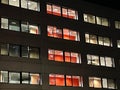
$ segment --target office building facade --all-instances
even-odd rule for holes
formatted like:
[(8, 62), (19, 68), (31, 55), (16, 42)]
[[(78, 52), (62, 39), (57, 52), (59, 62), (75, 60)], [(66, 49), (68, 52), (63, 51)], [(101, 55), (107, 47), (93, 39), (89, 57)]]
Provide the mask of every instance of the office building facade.
[(0, 5), (0, 16), (1, 20), (0, 33), (0, 90), (62, 90), (120, 90), (120, 29), (120, 11), (86, 2), (80, 0), (76, 1), (72, 0), (69, 1), (59, 0), (1, 0)]

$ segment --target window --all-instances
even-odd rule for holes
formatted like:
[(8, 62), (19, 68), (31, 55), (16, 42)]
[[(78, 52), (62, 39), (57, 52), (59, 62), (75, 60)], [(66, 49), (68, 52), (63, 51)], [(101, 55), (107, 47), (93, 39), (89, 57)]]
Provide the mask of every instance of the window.
[(53, 50), (49, 49), (48, 54), (48, 58), (49, 60), (53, 60), (61, 62), (63, 62), (63, 52), (59, 50)]
[(31, 73), (30, 74), (30, 84), (40, 84), (40, 75), (39, 74)]
[(73, 52), (65, 52), (58, 50), (49, 49), (48, 52), (48, 59), (51, 60), (55, 61), (64, 62), (77, 63), (81, 63), (81, 55), (77, 53)]
[(98, 25), (108, 26), (109, 22), (108, 24), (108, 19), (107, 18), (97, 17), (96, 15), (96, 20)]
[(56, 38), (62, 38), (62, 30), (56, 27), (52, 26), (48, 26), (47, 28), (48, 36)]
[(4, 18), (1, 18), (1, 28), (6, 29), (8, 29), (8, 19)]
[(74, 10), (65, 8), (62, 8), (62, 16), (67, 18), (74, 19), (78, 20), (78, 12)]
[[(83, 87), (83, 78), (80, 76), (74, 76), (68, 75), (54, 74), (49, 74), (49, 85), (60, 86), (66, 86), (79, 87)], [(66, 84), (65, 85), (65, 83), (66, 83)]]
[(114, 58), (109, 57), (105, 57), (94, 55), (87, 54), (87, 64), (99, 66), (103, 66), (110, 67), (115, 67)]
[(9, 30), (20, 31), (20, 25), (19, 21), (13, 20), (9, 20)]
[(95, 24), (95, 16), (89, 14), (85, 14), (83, 15), (84, 17), (84, 21), (87, 22)]
[(89, 87), (100, 88), (101, 88), (101, 78), (93, 77), (89, 77)]
[(88, 64), (94, 65), (98, 65), (99, 67), (99, 57), (94, 55), (87, 55)]
[(117, 40), (117, 47), (120, 48), (120, 40)]
[(61, 7), (56, 5), (48, 4), (47, 5), (47, 13), (49, 14), (58, 15), (56, 16), (61, 16)]
[(14, 6), (19, 7), (19, 0), (9, 0), (9, 5), (10, 5)]
[(112, 42), (111, 38), (105, 37), (103, 37), (99, 36), (86, 33), (85, 36), (85, 42), (88, 43), (101, 45), (106, 46), (112, 47)]
[(115, 21), (115, 27), (116, 29), (120, 29), (120, 21)]
[(81, 61), (81, 59), (80, 61), (81, 57), (78, 53), (68, 52), (63, 53), (65, 54), (65, 62), (78, 63), (82, 62)]
[(5, 83), (9, 82), (8, 81), (8, 72), (6, 71), (0, 71), (0, 82)]
[(22, 84), (29, 84), (30, 80), (29, 73), (23, 72), (22, 73)]
[(69, 40), (80, 41), (79, 34), (78, 32), (74, 31), (64, 28), (63, 31), (63, 38)]
[(9, 83), (20, 84), (20, 73), (16, 72), (9, 72)]
[(18, 45), (14, 45), (10, 44), (9, 47), (9, 56), (13, 56), (18, 57), (20, 56), (20, 47)]
[(8, 55), (9, 51), (9, 44), (2, 44), (1, 42), (0, 47), (1, 45), (1, 49), (0, 52), (1, 50), (1, 55)]

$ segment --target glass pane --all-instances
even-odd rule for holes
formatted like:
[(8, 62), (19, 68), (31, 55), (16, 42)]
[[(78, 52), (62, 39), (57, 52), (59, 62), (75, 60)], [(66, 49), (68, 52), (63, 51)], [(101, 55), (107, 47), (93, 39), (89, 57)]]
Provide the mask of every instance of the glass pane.
[(57, 27), (49, 26), (47, 28), (47, 32), (48, 36), (53, 37), (54, 37), (54, 32), (53, 34), (54, 28), (55, 28)]
[(95, 44), (97, 44), (97, 36), (95, 35), (90, 35), (90, 43)]
[(75, 10), (68, 9), (68, 18), (75, 19), (76, 19), (76, 15)]
[(12, 30), (16, 31), (20, 31), (20, 28), (19, 21), (13, 20), (9, 20), (9, 29)]
[(80, 86), (80, 77), (78, 76), (72, 76), (73, 86), (78, 87)]
[(27, 10), (27, 0), (21, 0), (21, 6), (22, 8), (26, 8)]
[(104, 38), (104, 45), (107, 46), (111, 46), (111, 43), (109, 38)]
[(70, 40), (78, 41), (77, 40), (77, 32), (75, 31), (70, 30)]
[(1, 44), (1, 55), (8, 55), (9, 47), (9, 45), (7, 44)]
[(70, 59), (71, 55), (70, 57), (70, 52), (65, 52), (65, 62), (71, 62), (71, 57)]
[(48, 53), (48, 59), (51, 60), (55, 60), (55, 56), (54, 58), (55, 55), (54, 50), (50, 50), (49, 48)]
[(98, 37), (99, 46), (100, 45), (104, 45), (104, 38), (102, 37)]
[(19, 7), (19, 0), (9, 0), (9, 5), (15, 6)]
[(1, 3), (6, 4), (8, 4), (8, 0), (1, 0)]
[(68, 75), (66, 75), (66, 86), (72, 86), (72, 77)]
[(34, 48), (30, 47), (29, 52), (30, 58), (39, 59), (39, 49), (38, 48)]
[(9, 72), (9, 83), (20, 84), (20, 73), (14, 72)]
[(24, 32), (29, 32), (28, 28), (29, 24), (28, 22), (21, 22), (21, 31)]
[(99, 57), (94, 55), (92, 55), (92, 65), (99, 65)]
[(106, 18), (102, 18), (102, 25), (104, 26), (108, 26), (108, 20)]
[(1, 28), (6, 29), (8, 29), (8, 19), (4, 18), (1, 18)]
[(101, 17), (96, 17), (97, 24), (100, 25), (101, 25), (102, 21)]
[(29, 73), (26, 73), (22, 72), (22, 84), (29, 84), (30, 80)]
[(56, 82), (55, 81), (56, 77), (55, 79), (55, 74), (49, 74), (49, 85), (55, 85)]
[(52, 14), (52, 5), (47, 4), (47, 12), (48, 14)]
[(29, 47), (27, 46), (23, 46), (22, 45), (21, 50), (22, 57), (24, 57), (28, 58), (29, 52)]
[(20, 56), (20, 47), (16, 45), (9, 45), (9, 56), (13, 56), (18, 57)]
[(91, 15), (87, 15), (88, 22), (91, 23), (95, 23), (95, 16)]
[(90, 43), (89, 38), (90, 40), (89, 34), (85, 34), (85, 39), (86, 43)]
[(87, 14), (83, 14), (84, 18), (84, 21), (87, 22), (88, 22), (88, 19)]
[(105, 66), (105, 58), (104, 57), (100, 57), (100, 60), (101, 66)]
[(63, 38), (69, 40), (70, 38), (70, 33), (69, 29), (64, 28), (63, 31)]
[(40, 76), (41, 75), (37, 74), (30, 73), (30, 84), (40, 84)]
[(117, 47), (120, 48), (120, 40), (117, 40)]
[(107, 88), (107, 79), (103, 78), (102, 81), (103, 88)]
[(53, 9), (53, 13), (54, 15), (61, 16), (61, 10), (60, 6), (53, 5), (52, 7)]
[(64, 75), (56, 75), (56, 86), (65, 86), (65, 82)]
[(71, 63), (80, 63), (80, 57), (78, 56), (81, 56), (77, 53), (71, 53)]
[(0, 82), (7, 83), (8, 83), (8, 72), (6, 71), (0, 71)]
[(115, 84), (114, 80), (110, 79), (108, 79), (108, 88), (111, 89), (115, 89)]
[(62, 8), (62, 16), (64, 17), (68, 17), (68, 13), (66, 8)]
[(28, 9), (36, 11), (39, 11), (38, 6), (38, 2), (37, 2), (30, 0), (28, 2)]
[(55, 61), (63, 62), (63, 52), (61, 51), (55, 50)]
[(39, 29), (37, 25), (29, 25), (29, 33), (34, 34), (39, 34)]
[(107, 68), (108, 67), (112, 67), (112, 59), (109, 57), (105, 57), (106, 63)]

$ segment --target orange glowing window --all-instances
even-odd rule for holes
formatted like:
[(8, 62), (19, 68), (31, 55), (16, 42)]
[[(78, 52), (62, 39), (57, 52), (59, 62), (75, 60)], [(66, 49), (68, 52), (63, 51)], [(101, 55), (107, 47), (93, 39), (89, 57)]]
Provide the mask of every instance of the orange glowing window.
[(71, 57), (70, 52), (65, 52), (65, 62), (71, 62)]
[(78, 32), (74, 31), (64, 28), (63, 31), (63, 38), (68, 40), (79, 41), (79, 36)]
[(54, 54), (54, 50), (50, 50), (49, 48), (48, 53), (48, 59), (50, 60), (54, 60), (55, 58)]
[(66, 75), (66, 86), (72, 86), (72, 77), (68, 75)]
[(65, 86), (65, 84), (64, 75), (56, 75), (56, 86)]
[(52, 5), (48, 4), (47, 5), (47, 12), (48, 14), (52, 14)]
[(68, 16), (68, 12), (66, 8), (62, 8), (62, 16), (67, 18)]
[(56, 77), (55, 79), (55, 74), (50, 74), (49, 77), (49, 85), (56, 85), (56, 80), (55, 82)]
[(72, 76), (73, 84), (73, 86), (78, 87), (80, 86), (80, 77), (78, 76)]
[(48, 26), (47, 28), (48, 36), (58, 38), (62, 38), (62, 30), (56, 27), (52, 26)]
[(53, 5), (52, 7), (53, 9), (53, 15), (61, 16), (61, 10), (60, 6)]
[(55, 61), (63, 62), (63, 52), (61, 51), (55, 50)]

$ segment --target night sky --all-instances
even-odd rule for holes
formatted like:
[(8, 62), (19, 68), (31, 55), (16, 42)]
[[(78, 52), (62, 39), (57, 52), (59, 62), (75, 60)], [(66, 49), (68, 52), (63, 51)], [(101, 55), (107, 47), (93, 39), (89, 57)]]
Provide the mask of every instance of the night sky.
[(97, 4), (108, 7), (115, 9), (120, 10), (119, 0), (84, 0), (82, 1), (87, 1), (88, 2)]

